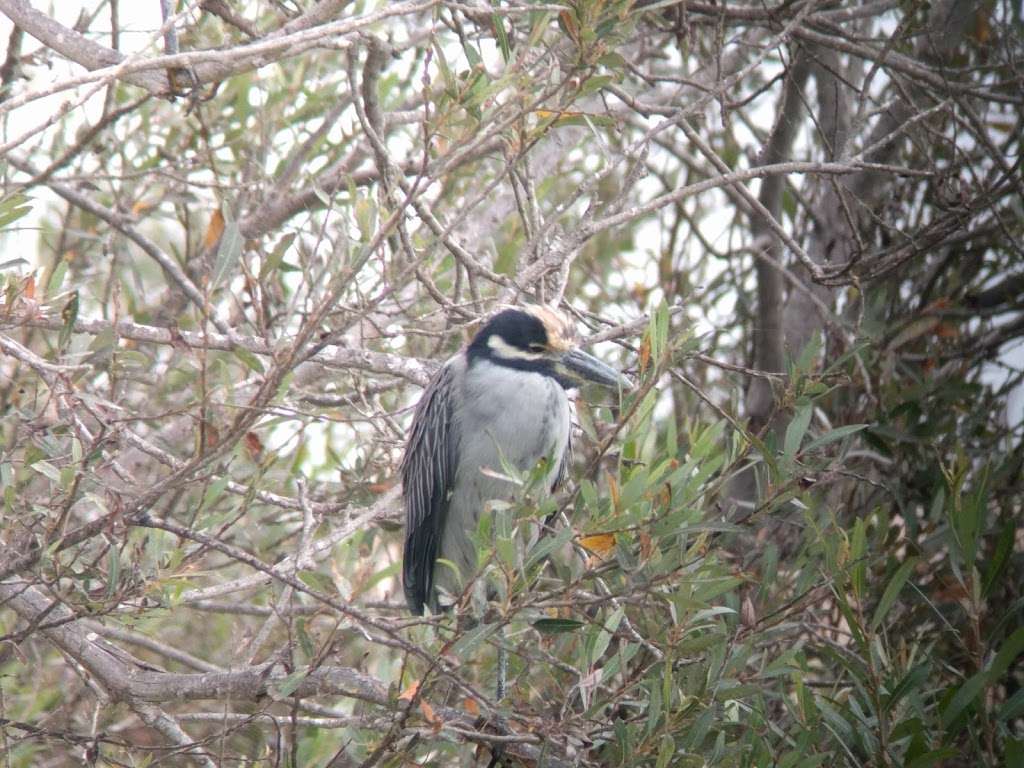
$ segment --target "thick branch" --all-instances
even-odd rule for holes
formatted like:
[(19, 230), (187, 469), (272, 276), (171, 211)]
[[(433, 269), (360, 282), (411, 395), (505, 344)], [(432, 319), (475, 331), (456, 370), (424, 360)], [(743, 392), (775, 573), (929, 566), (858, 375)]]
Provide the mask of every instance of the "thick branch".
[[(178, 91), (167, 72), (186, 68), (190, 73), (190, 82), (196, 85), (218, 82), (236, 74), (254, 69), (321, 45), (329, 38), (352, 35), (385, 19), (430, 10), (436, 0), (396, 3), (360, 17), (326, 22), (338, 4), (333, 0), (324, 0), (309, 12), (259, 41), (222, 50), (207, 50), (152, 57), (129, 57), (95, 42), (32, 7), (27, 0), (0, 0), (0, 9), (17, 25), (51, 49), (89, 70), (91, 75), (62, 81), (61, 87), (71, 87), (111, 79), (122, 79), (154, 94), (167, 95)], [(23, 98), (4, 106), (11, 108), (25, 103)]]
[[(76, 333), (98, 334), (113, 330), (117, 337), (141, 342), (173, 346), (184, 346), (196, 350), (217, 350), (230, 351), (241, 349), (260, 356), (273, 357), (276, 350), (267, 339), (230, 332), (226, 334), (212, 332), (206, 333), (139, 324), (127, 319), (120, 320), (116, 323), (95, 319), (78, 319), (73, 326)], [(436, 364), (402, 356), (361, 349), (352, 349), (330, 345), (307, 361), (337, 370), (361, 370), (366, 372), (398, 376), (421, 386), (426, 384)], [(0, 318), (0, 327), (32, 327), (58, 331), (65, 326), (61, 317), (24, 312), (13, 312)], [(289, 341), (285, 339), (278, 344)]]
[[(268, 698), (338, 696), (357, 699), (394, 712), (398, 704), (383, 681), (347, 667), (327, 666), (311, 669), (297, 681), (285, 667), (277, 662), (269, 662), (229, 672), (175, 673), (152, 671), (122, 650), (106, 647), (68, 607), (47, 597), (40, 589), (24, 581), (0, 583), (0, 602), (31, 624), (44, 617), (47, 625), (38, 632), (88, 671), (114, 700), (126, 702), (148, 721), (158, 713), (146, 704), (206, 700), (256, 702)], [(477, 719), (455, 709), (437, 706), (432, 709), (450, 731), (473, 741), (502, 743), (510, 754), (534, 761), (540, 758), (542, 738), (530, 734), (516, 734), (500, 726), (495, 734), (478, 730)], [(546, 751), (544, 755), (545, 765), (568, 765)]]

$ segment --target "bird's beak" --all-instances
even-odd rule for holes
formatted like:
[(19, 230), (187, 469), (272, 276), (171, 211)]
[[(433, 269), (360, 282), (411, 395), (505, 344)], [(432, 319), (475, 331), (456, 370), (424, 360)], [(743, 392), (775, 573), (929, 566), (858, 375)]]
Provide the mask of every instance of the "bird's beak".
[(608, 387), (629, 390), (633, 389), (633, 384), (618, 371), (589, 354), (579, 349), (574, 349), (563, 353), (558, 361), (557, 366), (569, 377), (580, 382), (592, 382)]

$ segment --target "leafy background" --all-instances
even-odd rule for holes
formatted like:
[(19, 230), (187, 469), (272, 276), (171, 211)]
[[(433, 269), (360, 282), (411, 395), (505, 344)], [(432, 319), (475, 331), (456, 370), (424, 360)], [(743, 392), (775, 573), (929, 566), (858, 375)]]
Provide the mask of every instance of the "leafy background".
[[(1022, 449), (1021, 7), (1019, 3), (759, 3), (291, 2), (139, 4), (89, 1), (46, 8), (0, 0), (7, 21), (0, 112), (4, 121), (0, 330), (0, 601), (0, 748), (6, 765), (396, 766), (477, 764), (702, 766), (1020, 765), (1024, 763)], [(479, 579), (498, 591), (490, 605), (470, 588), (458, 616), (408, 617), (398, 582), (403, 517), (395, 475), (412, 407), (432, 372), (498, 304), (542, 300), (571, 313), (600, 356), (634, 375), (638, 389), (621, 397), (584, 390), (576, 400), (577, 460), (567, 487), (548, 500), (524, 477), (522, 498), (481, 525)], [(499, 645), (508, 650), (508, 695), (495, 696)]]

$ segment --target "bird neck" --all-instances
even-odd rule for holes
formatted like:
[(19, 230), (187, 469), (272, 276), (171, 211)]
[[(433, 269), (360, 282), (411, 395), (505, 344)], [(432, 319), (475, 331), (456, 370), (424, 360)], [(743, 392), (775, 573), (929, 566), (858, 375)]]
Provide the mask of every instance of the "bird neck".
[(577, 385), (573, 380), (559, 374), (550, 359), (534, 359), (506, 358), (495, 354), (489, 347), (477, 344), (472, 344), (467, 351), (468, 364), (470, 368), (482, 362), (488, 363), (505, 369), (542, 375), (553, 379), (565, 389), (569, 389)]

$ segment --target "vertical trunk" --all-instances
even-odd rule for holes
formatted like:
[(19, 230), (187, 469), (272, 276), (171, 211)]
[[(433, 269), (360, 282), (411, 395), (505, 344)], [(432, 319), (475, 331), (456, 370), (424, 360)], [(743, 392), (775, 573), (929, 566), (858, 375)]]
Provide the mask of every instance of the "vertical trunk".
[[(755, 367), (768, 371), (782, 371), (786, 355), (796, 357), (816, 333), (824, 332), (826, 320), (817, 309), (815, 298), (829, 306), (833, 298), (829, 289), (813, 283), (802, 266), (787, 267), (809, 290), (789, 290), (788, 298), (778, 265), (782, 265), (780, 245), (762, 219), (751, 222), (754, 242), (771, 242), (764, 258), (757, 259), (758, 327), (754, 329)], [(816, 126), (825, 158), (833, 161), (847, 155), (851, 120), (849, 90), (838, 75), (841, 60), (835, 50), (808, 49), (798, 54), (779, 105), (777, 122), (759, 160), (763, 164), (783, 160), (788, 154), (802, 114), (801, 92), (810, 73), (814, 75), (817, 92)], [(807, 252), (816, 263), (847, 263), (856, 259), (866, 243), (870, 243), (875, 212), (890, 192), (889, 175), (878, 169), (866, 169), (847, 177), (823, 179), (824, 189), (820, 194)], [(933, 5), (925, 34), (920, 37), (916, 52), (919, 60), (942, 63), (957, 49), (977, 8), (976, 0), (944, 0)], [(875, 165), (891, 163), (904, 142), (903, 128), (921, 106), (908, 99), (897, 99), (879, 118), (863, 145), (877, 147), (864, 158)], [(784, 430), (789, 417), (779, 411), (777, 394), (766, 379), (753, 378), (747, 391), (746, 410), (752, 430)], [(739, 474), (729, 490), (733, 502), (749, 507), (757, 500), (756, 481), (753, 470)], [(759, 199), (777, 220), (781, 211), (782, 177), (765, 180)], [(914, 94), (914, 87), (908, 85), (893, 93)]]

